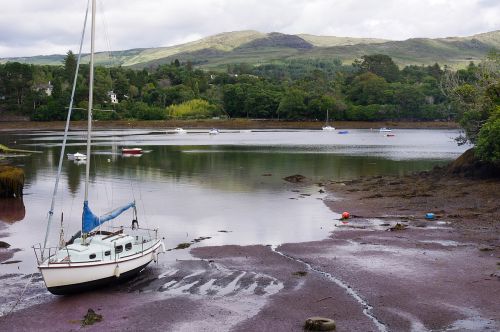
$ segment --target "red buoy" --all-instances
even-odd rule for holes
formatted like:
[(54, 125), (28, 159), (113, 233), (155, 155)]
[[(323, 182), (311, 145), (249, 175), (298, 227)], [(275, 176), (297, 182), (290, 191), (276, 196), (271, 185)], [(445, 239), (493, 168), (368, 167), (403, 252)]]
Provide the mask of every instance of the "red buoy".
[(343, 212), (342, 215), (342, 219), (349, 219), (350, 215), (349, 212)]

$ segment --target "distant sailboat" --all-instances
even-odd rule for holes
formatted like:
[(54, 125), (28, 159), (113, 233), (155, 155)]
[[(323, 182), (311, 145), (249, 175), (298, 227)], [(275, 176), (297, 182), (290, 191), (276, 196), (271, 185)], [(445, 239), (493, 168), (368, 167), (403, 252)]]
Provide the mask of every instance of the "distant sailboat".
[(326, 113), (326, 117), (325, 126), (322, 127), (322, 130), (325, 131), (334, 131), (335, 129), (335, 128), (329, 125), (329, 110), (327, 109)]
[(187, 132), (185, 129), (181, 128), (175, 128), (174, 132), (177, 134), (186, 134)]
[[(92, 212), (88, 200), (91, 147), (91, 135), (93, 95), (94, 58), (95, 6), (96, 0), (92, 0), (92, 16), (88, 118), (85, 189), (81, 226), (81, 230), (65, 243), (62, 230), (58, 247), (48, 247), (48, 237), (51, 223), (54, 212), (54, 206), (60, 174), (73, 102), (73, 97), (71, 100), (61, 152), (55, 186), (47, 224), (47, 229), (43, 245), (34, 246), (40, 272), (47, 288), (51, 293), (60, 295), (78, 292), (98, 286), (131, 277), (142, 270), (152, 261), (157, 259), (157, 255), (164, 250), (164, 244), (157, 234), (157, 230), (140, 229), (138, 223), (135, 202), (132, 202), (99, 217)], [(102, 224), (117, 217), (128, 209), (133, 209), (134, 214), (130, 234), (126, 233), (123, 227), (102, 229)], [(76, 71), (78, 71), (81, 55), (81, 45)], [(74, 94), (77, 74), (75, 75), (72, 98)]]

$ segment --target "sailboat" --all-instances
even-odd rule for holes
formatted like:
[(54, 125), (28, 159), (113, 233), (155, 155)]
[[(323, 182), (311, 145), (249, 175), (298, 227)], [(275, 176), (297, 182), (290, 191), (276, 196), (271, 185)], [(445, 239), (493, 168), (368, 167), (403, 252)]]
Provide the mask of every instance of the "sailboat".
[(327, 114), (325, 124), (326, 125), (322, 127), (323, 132), (324, 131), (334, 131), (335, 129), (335, 128), (329, 125), (329, 111), (327, 108)]
[[(87, 140), (85, 190), (81, 230), (68, 241), (64, 241), (64, 234), (61, 229), (59, 245), (55, 247), (48, 246), (49, 231), (53, 217), (55, 201), (67, 137), (78, 70), (80, 61), (88, 10), (85, 19), (72, 94), (61, 151), (58, 170), (53, 193), (51, 208), (48, 214), (47, 229), (44, 243), (33, 247), (38, 262), (37, 266), (41, 273), (47, 289), (53, 294), (62, 295), (83, 291), (114, 282), (130, 278), (142, 270), (151, 262), (157, 259), (159, 254), (165, 250), (163, 242), (158, 236), (157, 230), (140, 228), (137, 219), (137, 214), (135, 202), (129, 203), (102, 216), (98, 217), (92, 212), (88, 201), (91, 146), (94, 68), (94, 46), (95, 32), (96, 0), (92, 0), (90, 72)], [(105, 229), (104, 223), (117, 217), (128, 209), (133, 209), (133, 219), (130, 228), (118, 227), (109, 227)]]

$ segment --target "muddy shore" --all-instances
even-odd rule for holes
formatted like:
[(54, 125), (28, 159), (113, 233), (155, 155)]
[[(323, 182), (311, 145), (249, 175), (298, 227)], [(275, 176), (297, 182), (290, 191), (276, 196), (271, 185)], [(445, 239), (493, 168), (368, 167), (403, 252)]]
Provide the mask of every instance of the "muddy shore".
[[(93, 127), (97, 129), (153, 129), (172, 130), (178, 127), (186, 129), (205, 129), (209, 128), (230, 129), (319, 129), (325, 124), (320, 121), (310, 121), (306, 122), (290, 121), (260, 120), (240, 119), (231, 119), (227, 120), (183, 120), (151, 121), (129, 121), (125, 120), (115, 121), (93, 121)], [(405, 129), (457, 129), (458, 125), (453, 122), (395, 122), (391, 121), (381, 122), (341, 121), (334, 121), (335, 128), (362, 129), (379, 128), (383, 127)], [(0, 130), (8, 131), (15, 130), (63, 130), (65, 126), (65, 122), (61, 121), (41, 122), (29, 121), (0, 121)], [(70, 129), (86, 129), (87, 121), (71, 121)]]
[[(71, 330), (100, 331), (142, 330), (165, 331), (301, 331), (304, 321), (311, 316), (323, 316), (335, 319), (338, 331), (492, 331), (500, 330), (500, 249), (499, 180), (476, 180), (447, 174), (445, 169), (402, 177), (373, 177), (324, 184), (328, 194), (324, 201), (334, 212), (349, 211), (353, 217), (344, 221), (332, 221), (329, 237), (323, 241), (287, 244), (274, 248), (265, 245), (243, 246), (200, 247), (191, 249), (192, 259), (175, 260), (167, 254), (162, 264), (151, 267), (131, 282), (102, 291), (67, 297), (55, 297), (44, 293), (40, 277), (36, 276), (26, 294), (27, 298), (41, 297), (44, 303), (29, 306), (0, 319), (0, 330), (33, 331)], [(83, 328), (80, 322), (89, 307), (103, 316), (103, 321)], [(424, 218), (426, 212), (433, 212), (437, 218), (430, 220)], [(398, 230), (390, 231), (398, 223)]]

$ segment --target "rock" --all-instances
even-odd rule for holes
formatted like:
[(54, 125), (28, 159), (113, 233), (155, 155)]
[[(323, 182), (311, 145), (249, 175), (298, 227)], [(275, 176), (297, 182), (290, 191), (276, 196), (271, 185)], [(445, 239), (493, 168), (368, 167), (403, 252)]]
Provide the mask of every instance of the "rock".
[(481, 251), (492, 251), (495, 249), (491, 247), (482, 247), (478, 249)]
[(304, 329), (310, 331), (329, 331), (336, 330), (336, 325), (334, 320), (328, 318), (320, 317), (311, 317), (306, 320), (304, 325)]
[(23, 170), (19, 168), (11, 166), (0, 166), (0, 197), (19, 197), (23, 196), (23, 186), (24, 188), (25, 175)]
[(0, 241), (0, 248), (9, 248), (10, 246), (10, 244), (6, 243), (8, 242)]
[(191, 245), (191, 243), (180, 243), (180, 245), (179, 243), (175, 249), (179, 250), (180, 249), (185, 249), (190, 247)]
[(286, 181), (293, 183), (297, 183), (301, 182), (307, 178), (303, 175), (297, 174), (289, 176), (282, 178)]
[(98, 322), (102, 321), (103, 318), (102, 315), (95, 313), (95, 311), (93, 309), (89, 308), (87, 313), (82, 321), (82, 327), (88, 326)]
[(401, 231), (406, 229), (408, 227), (405, 225), (400, 223), (396, 223), (396, 225), (388, 229), (390, 231)]
[(195, 239), (191, 242), (195, 243), (202, 242), (200, 241), (206, 240), (212, 238), (210, 237), (200, 237)]
[(299, 277), (303, 277), (307, 275), (307, 272), (305, 271), (295, 271), (297, 272), (293, 272), (292, 275)]
[(475, 155), (474, 147), (465, 152), (447, 167), (446, 172), (449, 174), (455, 175), (463, 177), (480, 178), (500, 178), (500, 165), (497, 163), (491, 163), (482, 161), (478, 159)]

